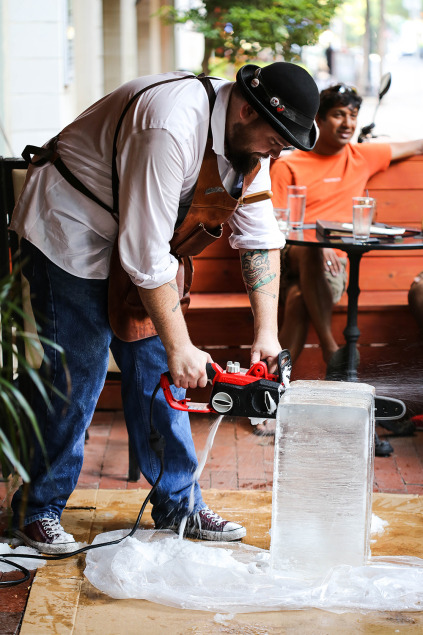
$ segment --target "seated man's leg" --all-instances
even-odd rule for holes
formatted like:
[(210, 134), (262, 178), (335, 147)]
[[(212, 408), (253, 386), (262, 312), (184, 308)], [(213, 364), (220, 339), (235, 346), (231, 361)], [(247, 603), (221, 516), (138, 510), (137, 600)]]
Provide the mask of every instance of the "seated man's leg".
[(307, 336), (309, 323), (309, 317), (298, 282), (293, 282), (286, 288), (284, 304), (280, 308), (283, 313), (283, 321), (282, 326), (279, 332), (279, 339), (281, 347), (290, 351), (291, 358), (293, 365), (303, 350)]
[(304, 346), (308, 332), (309, 320), (308, 312), (304, 302), (299, 284), (298, 276), (292, 270), (290, 259), (290, 254), (293, 246), (287, 244), (281, 252), (281, 271), (280, 280), (279, 311), (283, 318), (281, 327), (278, 335), (281, 346), (289, 350), (293, 364), (297, 360)]
[(59, 523), (63, 509), (78, 480), (83, 460), (85, 430), (89, 425), (106, 376), (108, 361), (108, 351), (111, 333), (107, 317), (107, 280), (86, 280), (72, 276), (52, 263), (36, 247), (22, 240), (22, 260), (28, 260), (22, 269), (29, 282), (34, 313), (45, 338), (64, 349), (71, 386), (69, 386), (60, 352), (43, 342), (44, 358), (40, 372), (55, 390), (69, 397), (69, 403), (52, 390), (48, 390), (52, 408), (47, 405), (37, 390), (32, 391), (31, 402), (43, 440), (47, 456), (48, 466), (37, 440), (33, 438), (33, 457), (30, 468), (31, 481), (28, 490), (19, 489), (13, 498), (14, 525), (19, 528), (19, 535), (26, 543), (47, 553), (73, 550), (76, 544), (71, 536), (63, 531)]
[(323, 260), (323, 250), (316, 248), (292, 246), (290, 253), (290, 264), (292, 272), (299, 277), (299, 284), (307, 311), (318, 336), (322, 349), (324, 361), (328, 363), (333, 354), (339, 347), (332, 334), (331, 323), (333, 304), (333, 297), (331, 288), (325, 275)]
[[(198, 482), (193, 483), (193, 475), (198, 465), (195, 449), (192, 437), (188, 412), (173, 410), (165, 400), (163, 392), (160, 388), (155, 398), (153, 413), (153, 425), (165, 438), (164, 463), (164, 471), (157, 489), (151, 499), (153, 505), (152, 516), (157, 528), (176, 528), (185, 516), (190, 515), (190, 519), (187, 524), (187, 536), (216, 540), (233, 540), (241, 538), (246, 534), (245, 529), (238, 524), (226, 521), (209, 510), (203, 500)], [(153, 392), (159, 381), (161, 373), (167, 372), (167, 356), (161, 341), (158, 336), (130, 343), (121, 342), (116, 338), (112, 341), (111, 348), (115, 359), (122, 372), (122, 393), (125, 416), (130, 442), (138, 461), (142, 473), (150, 484), (154, 484), (160, 473), (160, 460), (150, 446), (150, 405)], [(179, 400), (185, 397), (185, 390), (171, 387), (175, 397)]]

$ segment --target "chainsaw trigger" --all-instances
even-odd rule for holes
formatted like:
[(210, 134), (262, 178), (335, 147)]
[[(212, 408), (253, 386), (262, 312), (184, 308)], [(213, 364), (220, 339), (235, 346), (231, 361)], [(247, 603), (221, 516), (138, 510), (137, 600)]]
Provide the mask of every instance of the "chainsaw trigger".
[(217, 369), (214, 366), (214, 365), (208, 362), (206, 365), (206, 372), (208, 379), (208, 383), (210, 383), (212, 384), (215, 377), (217, 373)]

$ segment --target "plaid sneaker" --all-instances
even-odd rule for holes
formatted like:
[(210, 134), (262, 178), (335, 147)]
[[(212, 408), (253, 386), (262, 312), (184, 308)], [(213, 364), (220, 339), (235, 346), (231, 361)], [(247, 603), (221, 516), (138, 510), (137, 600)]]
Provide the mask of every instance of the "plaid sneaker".
[(81, 547), (80, 543), (76, 542), (71, 534), (65, 532), (58, 519), (53, 517), (44, 517), (25, 526), (20, 530), (15, 530), (14, 534), (19, 538), (27, 545), (36, 549), (45, 554), (53, 554), (68, 553), (78, 549)]
[[(246, 534), (246, 529), (239, 524), (225, 520), (207, 507), (197, 513), (188, 517), (184, 532), (185, 537), (201, 539), (201, 540), (222, 541), (232, 541), (242, 539)], [(171, 529), (178, 532), (180, 527), (175, 525), (170, 527), (161, 527), (164, 529)]]

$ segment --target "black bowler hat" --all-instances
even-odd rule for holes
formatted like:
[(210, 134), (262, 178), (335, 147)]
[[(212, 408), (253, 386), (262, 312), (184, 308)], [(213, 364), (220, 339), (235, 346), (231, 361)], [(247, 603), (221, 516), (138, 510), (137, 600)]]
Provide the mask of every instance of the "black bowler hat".
[(319, 91), (315, 82), (307, 71), (296, 64), (284, 62), (276, 62), (262, 68), (251, 64), (241, 67), (236, 76), (236, 81), (246, 101), (283, 137), (297, 148), (307, 151), (314, 147), (317, 136), (317, 131), (314, 119), (320, 104)]

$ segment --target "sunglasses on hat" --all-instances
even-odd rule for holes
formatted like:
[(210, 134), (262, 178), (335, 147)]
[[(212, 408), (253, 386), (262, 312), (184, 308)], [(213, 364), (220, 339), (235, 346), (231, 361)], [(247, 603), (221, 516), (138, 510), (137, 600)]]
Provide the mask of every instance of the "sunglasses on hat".
[(351, 93), (356, 94), (358, 93), (357, 89), (353, 86), (349, 86), (345, 84), (341, 83), (334, 86), (331, 86), (328, 90), (342, 94), (347, 93)]

